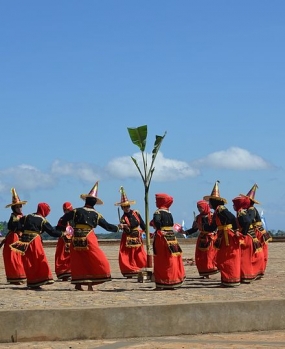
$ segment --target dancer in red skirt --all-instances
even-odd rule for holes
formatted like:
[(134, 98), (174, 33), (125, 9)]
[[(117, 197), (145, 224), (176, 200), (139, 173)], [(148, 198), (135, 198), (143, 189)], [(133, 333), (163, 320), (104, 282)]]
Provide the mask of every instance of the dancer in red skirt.
[(154, 277), (156, 286), (155, 290), (174, 289), (181, 287), (186, 277), (182, 257), (182, 250), (173, 231), (173, 217), (169, 209), (173, 202), (173, 197), (167, 194), (162, 193), (155, 195), (156, 199), (156, 205), (158, 209), (153, 213), (153, 219), (150, 224), (155, 230), (153, 244)]
[(255, 280), (260, 274), (262, 270), (264, 263), (263, 253), (262, 246), (256, 235), (252, 222), (254, 222), (248, 210), (250, 203), (250, 199), (245, 196), (238, 196), (232, 200), (234, 209), (237, 213), (237, 218), (239, 229), (243, 236), (243, 239), (241, 243), (241, 283), (249, 283)]
[(3, 251), (3, 255), (4, 265), (7, 281), (8, 283), (16, 285), (20, 285), (26, 281), (26, 274), (23, 265), (22, 260), (22, 256), (14, 251), (11, 250), (10, 245), (11, 244), (19, 240), (21, 233), (19, 230), (19, 219), (23, 216), (22, 209), (22, 205), (26, 205), (27, 201), (21, 201), (17, 194), (15, 188), (11, 188), (12, 196), (12, 203), (7, 205), (6, 204), (6, 208), (11, 207), (12, 211), (10, 218), (8, 222), (8, 232), (1, 244), (4, 244)]
[(115, 204), (115, 206), (120, 206), (124, 213), (123, 214), (120, 219), (120, 222), (123, 226), (123, 230), (121, 239), (120, 243), (119, 254), (119, 265), (122, 275), (128, 278), (137, 277), (139, 272), (142, 268), (146, 268), (147, 264), (147, 257), (146, 252), (144, 248), (142, 237), (142, 232), (145, 231), (145, 223), (140, 214), (137, 210), (133, 210), (129, 207), (137, 202), (133, 201), (129, 201), (127, 197), (126, 193), (123, 187), (120, 188), (121, 198), (121, 202)]
[(219, 272), (216, 263), (216, 259), (217, 251), (214, 247), (214, 243), (217, 237), (216, 232), (209, 232), (204, 229), (204, 224), (211, 224), (213, 214), (210, 209), (208, 202), (204, 200), (197, 201), (197, 206), (199, 213), (195, 218), (192, 228), (180, 232), (189, 235), (199, 231), (199, 235), (197, 239), (195, 251), (195, 262), (200, 276), (206, 278)]
[(254, 204), (260, 204), (255, 198), (256, 189), (258, 188), (257, 184), (254, 184), (252, 188), (250, 190), (246, 195), (242, 194), (239, 195), (249, 197), (250, 201), (250, 206), (248, 210), (251, 216), (253, 223), (252, 222), (255, 232), (256, 236), (259, 240), (262, 246), (263, 254), (263, 266), (261, 271), (257, 279), (263, 277), (265, 272), (268, 260), (268, 244), (271, 240), (272, 242), (272, 237), (268, 231), (267, 231), (263, 225), (260, 215)]
[(54, 284), (52, 273), (42, 244), (41, 234), (45, 232), (53, 237), (58, 237), (62, 235), (62, 233), (53, 228), (46, 218), (50, 212), (50, 206), (46, 203), (38, 203), (37, 212), (21, 217), (19, 221), (22, 233), (18, 241), (15, 242), (10, 245), (11, 249), (19, 253), (23, 256), (23, 264), (26, 274), (28, 287), (34, 289), (40, 289), (42, 285)]
[[(71, 276), (70, 248), (71, 241), (72, 237), (73, 227), (72, 229), (73, 222), (68, 222), (66, 227), (63, 225), (60, 218), (57, 225), (56, 229), (61, 230), (65, 229), (65, 235), (61, 236), (58, 240), (56, 247), (55, 256), (55, 272), (58, 279), (64, 281), (68, 281)], [(63, 210), (64, 214), (68, 212), (73, 210), (72, 204), (69, 202), (65, 202), (63, 205)]]
[(210, 207), (214, 209), (213, 219), (210, 225), (204, 224), (204, 230), (209, 231), (218, 231), (216, 240), (214, 245), (217, 250), (217, 266), (221, 274), (221, 285), (227, 287), (240, 286), (240, 265), (241, 261), (240, 244), (240, 234), (238, 230), (237, 221), (235, 215), (232, 213), (224, 206), (228, 201), (220, 196), (218, 185), (219, 181), (216, 181), (211, 194), (212, 195), (204, 196), (204, 200), (209, 201)]
[(73, 209), (73, 210), (67, 213), (60, 219), (63, 226), (66, 226), (69, 221), (73, 221), (74, 227), (74, 232), (70, 248), (71, 258), (71, 283), (75, 285), (75, 289), (78, 290), (83, 291), (82, 285), (88, 285), (88, 291), (93, 291), (93, 285), (97, 285), (111, 280), (110, 264), (105, 254), (99, 246), (97, 237), (94, 230), (98, 225), (104, 229), (111, 232), (116, 232), (122, 228), (122, 224), (116, 225), (108, 223), (100, 213), (95, 210), (94, 206), (97, 205), (103, 204), (102, 200), (97, 197), (98, 185), (97, 181), (88, 194), (81, 194), (81, 198), (85, 201), (85, 205), (82, 207)]

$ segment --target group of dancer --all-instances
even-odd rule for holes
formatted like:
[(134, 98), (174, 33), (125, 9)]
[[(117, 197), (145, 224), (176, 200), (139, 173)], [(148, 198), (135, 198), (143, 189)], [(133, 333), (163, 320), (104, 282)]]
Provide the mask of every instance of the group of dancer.
[(258, 211), (253, 204), (260, 204), (255, 198), (257, 184), (255, 184), (246, 195), (241, 194), (232, 200), (234, 209), (236, 213), (236, 216), (226, 208), (227, 200), (221, 197), (219, 191), (218, 180), (214, 186), (211, 195), (204, 196), (203, 200), (197, 202), (197, 207), (199, 212), (194, 221), (192, 228), (182, 232), (189, 235), (199, 230), (195, 253), (195, 260), (200, 276), (208, 278), (212, 275), (220, 272), (221, 278), (221, 286), (230, 287), (238, 286), (242, 283), (250, 283), (263, 277), (266, 269), (268, 258), (268, 242), (272, 240), (271, 236), (264, 228)]
[[(93, 206), (102, 205), (103, 201), (98, 198), (98, 181), (88, 194), (81, 194), (80, 198), (84, 200), (84, 206), (75, 209), (70, 202), (63, 203), (63, 214), (54, 228), (46, 219), (51, 210), (47, 203), (39, 203), (35, 213), (24, 215), (21, 207), (28, 202), (20, 200), (15, 188), (12, 188), (12, 203), (5, 207), (11, 207), (12, 211), (8, 224), (8, 233), (3, 241), (3, 256), (7, 283), (19, 285), (26, 284), (29, 289), (41, 289), (42, 286), (54, 283), (53, 275), (44, 250), (41, 235), (44, 232), (58, 239), (55, 252), (55, 272), (58, 280), (69, 281), (74, 285), (76, 290), (83, 291), (83, 286), (87, 286), (87, 290), (93, 291), (93, 286), (112, 280), (110, 264), (106, 255), (99, 245), (95, 230), (99, 226), (109, 232), (122, 232), (118, 258), (121, 274), (127, 278), (138, 277), (139, 272), (147, 267), (148, 259), (144, 246), (142, 235), (146, 228), (145, 222), (138, 211), (130, 208), (136, 201), (128, 200), (124, 187), (120, 187), (121, 201), (114, 204), (121, 207), (120, 224), (110, 224)], [(210, 195), (197, 202), (199, 213), (195, 218), (192, 228), (179, 233), (189, 235), (199, 230), (195, 254), (196, 265), (201, 278), (220, 272), (222, 286), (237, 286), (242, 282), (248, 283), (264, 276), (268, 256), (267, 242), (272, 238), (264, 229), (258, 212), (254, 206), (257, 202), (254, 197), (257, 186), (256, 183), (248, 194), (239, 196), (233, 200), (236, 217), (224, 205), (228, 202), (219, 195), (218, 180)], [(155, 284), (155, 290), (174, 289), (181, 287), (186, 279), (184, 264), (182, 257), (183, 253), (173, 229), (174, 221), (170, 209), (174, 197), (164, 193), (155, 194), (157, 208), (149, 225), (154, 228), (153, 241), (153, 280)]]

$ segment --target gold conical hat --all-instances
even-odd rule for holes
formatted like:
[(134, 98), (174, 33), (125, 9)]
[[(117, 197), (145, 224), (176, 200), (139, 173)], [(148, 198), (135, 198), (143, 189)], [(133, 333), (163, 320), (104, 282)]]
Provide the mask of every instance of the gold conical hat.
[(99, 182), (97, 181), (92, 188), (88, 194), (82, 194), (81, 193), (80, 198), (84, 200), (88, 197), (92, 197), (97, 199), (96, 204), (99, 205), (103, 204), (103, 201), (97, 197), (98, 188), (98, 184)]
[(209, 201), (209, 199), (215, 199), (223, 201), (226, 205), (227, 201), (227, 200), (221, 197), (220, 196), (219, 188), (218, 183), (220, 183), (219, 180), (217, 180), (214, 185), (211, 195), (204, 196), (203, 199), (207, 201)]
[(242, 194), (239, 195), (247, 197), (255, 203), (258, 204), (260, 204), (260, 201), (259, 203), (256, 199), (255, 201), (255, 196), (256, 190), (258, 187), (259, 186), (255, 183), (250, 190), (246, 195)]
[(136, 201), (132, 200), (128, 200), (126, 193), (123, 187), (121, 185), (119, 192), (120, 190), (121, 196), (121, 202), (115, 203), (115, 206), (128, 206), (132, 205), (136, 203)]
[(11, 189), (12, 197), (12, 203), (5, 206), (6, 208), (16, 205), (23, 205), (27, 203), (27, 201), (21, 201), (17, 193), (15, 188), (13, 188)]

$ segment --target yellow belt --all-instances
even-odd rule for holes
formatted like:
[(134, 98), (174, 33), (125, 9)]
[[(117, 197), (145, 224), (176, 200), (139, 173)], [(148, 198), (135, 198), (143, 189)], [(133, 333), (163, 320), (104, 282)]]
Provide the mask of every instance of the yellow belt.
[(161, 227), (160, 231), (161, 230), (166, 231), (171, 231), (174, 229), (171, 227)]
[(77, 224), (76, 226), (75, 224), (75, 229), (83, 229), (86, 230), (84, 229), (88, 230), (87, 229), (91, 230), (92, 228), (92, 227), (86, 224)]
[(224, 235), (225, 241), (226, 246), (230, 246), (229, 245), (228, 230), (231, 229), (232, 229), (232, 224), (230, 224), (226, 225), (218, 226), (218, 230), (221, 231), (223, 231)]
[(37, 232), (28, 230), (24, 230), (24, 234), (35, 235), (39, 235), (40, 233), (41, 232)]
[(230, 229), (232, 229), (232, 224), (227, 224), (229, 225), (222, 225), (217, 227), (219, 231), (224, 231)]

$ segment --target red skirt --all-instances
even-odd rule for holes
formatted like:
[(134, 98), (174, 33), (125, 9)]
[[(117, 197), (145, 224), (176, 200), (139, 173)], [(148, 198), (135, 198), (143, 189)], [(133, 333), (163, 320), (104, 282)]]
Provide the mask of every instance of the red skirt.
[(4, 265), (7, 281), (9, 283), (18, 283), (26, 280), (26, 274), (23, 265), (22, 259), (22, 255), (12, 250), (11, 249), (9, 245), (13, 243), (14, 242), (19, 240), (18, 234), (14, 232), (10, 231), (5, 238), (5, 241), (3, 249), (3, 255)]
[(248, 283), (256, 279), (261, 274), (264, 264), (264, 260), (263, 253), (262, 249), (255, 250), (252, 237), (246, 234), (243, 241), (245, 242), (241, 246), (241, 282)]
[(219, 231), (217, 239), (214, 245), (218, 248), (217, 255), (217, 266), (220, 271), (221, 275), (221, 281), (222, 285), (227, 286), (240, 286), (240, 270), (241, 260), (240, 243), (240, 239), (230, 229), (225, 232), (223, 231)]
[(264, 229), (260, 229), (258, 226), (255, 230), (256, 235), (262, 246), (263, 254), (263, 266), (260, 275), (261, 279), (264, 276), (267, 265), (268, 259), (268, 244), (272, 239)]
[(51, 270), (43, 247), (40, 235), (37, 235), (29, 244), (25, 253), (22, 257), (24, 269), (25, 269), (27, 280), (27, 286), (31, 288), (41, 286), (47, 284), (53, 284), (54, 282)]
[(131, 277), (133, 276), (137, 277), (139, 271), (143, 268), (147, 268), (147, 257), (141, 237), (140, 235), (137, 240), (137, 244), (134, 246), (128, 243), (128, 235), (123, 231), (120, 243), (119, 256), (119, 264), (120, 270), (123, 276), (127, 277)]
[(70, 254), (70, 245), (71, 239), (68, 240), (65, 236), (59, 238), (56, 246), (55, 257), (55, 272), (57, 276), (58, 279), (65, 279), (70, 277), (71, 275)]
[(200, 233), (197, 239), (196, 247), (195, 252), (195, 263), (200, 276), (206, 276), (215, 274), (219, 271), (217, 267), (216, 262), (217, 251), (214, 247), (214, 242), (216, 239), (216, 235), (211, 233)]
[(268, 261), (268, 243), (266, 242), (264, 243), (263, 244), (263, 248), (264, 262), (264, 266), (262, 276), (264, 275), (267, 265)]
[(109, 262), (105, 254), (99, 246), (97, 237), (92, 229), (86, 236), (87, 247), (81, 248), (77, 248), (72, 241), (70, 248), (71, 266), (71, 278), (72, 276), (71, 284), (90, 284), (94, 285), (103, 283), (107, 281), (111, 281), (111, 277), (110, 266)]
[(185, 272), (184, 266), (182, 258), (182, 251), (181, 251), (176, 238), (173, 241), (174, 245), (174, 251), (169, 248), (171, 247), (166, 238), (166, 233), (161, 231), (156, 231), (154, 238), (153, 244), (154, 254), (153, 258), (155, 283), (157, 288), (168, 289), (174, 289), (178, 287), (181, 287), (186, 277)]

